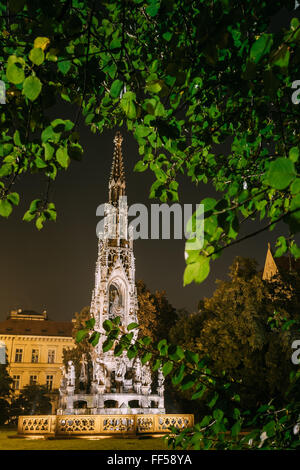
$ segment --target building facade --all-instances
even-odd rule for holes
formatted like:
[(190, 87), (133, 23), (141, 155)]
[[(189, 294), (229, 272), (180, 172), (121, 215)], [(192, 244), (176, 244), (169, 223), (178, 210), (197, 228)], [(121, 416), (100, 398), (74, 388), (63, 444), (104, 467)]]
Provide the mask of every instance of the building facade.
[(5, 345), (6, 357), (9, 365), (8, 371), (13, 380), (13, 386), (15, 394), (18, 395), (23, 387), (27, 385), (34, 384), (43, 385), (47, 387), (51, 395), (54, 413), (57, 404), (56, 393), (60, 386), (63, 362), (63, 348), (73, 348), (75, 344), (72, 334), (73, 322), (60, 322), (48, 320), (46, 311), (41, 314), (31, 311), (26, 311), (19, 309), (10, 312), (8, 318), (4, 321), (0, 322), (0, 343)]

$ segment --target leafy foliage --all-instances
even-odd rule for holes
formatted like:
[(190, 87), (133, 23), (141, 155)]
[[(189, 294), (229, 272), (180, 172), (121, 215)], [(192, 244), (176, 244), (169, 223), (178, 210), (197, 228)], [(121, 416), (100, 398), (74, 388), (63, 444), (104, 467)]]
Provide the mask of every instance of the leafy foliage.
[[(83, 150), (79, 142), (78, 123), (82, 116), (86, 125), (94, 132), (125, 125), (138, 142), (140, 158), (135, 167), (136, 171), (151, 170), (156, 176), (149, 195), (163, 201), (178, 200), (178, 176), (183, 173), (193, 182), (213, 185), (220, 198), (200, 201), (205, 205), (205, 231), (204, 246), (198, 251), (191, 251), (187, 242), (187, 266), (183, 282), (201, 282), (208, 276), (210, 261), (219, 257), (224, 248), (243, 239), (238, 237), (243, 219), (250, 219), (258, 216), (266, 221), (261, 230), (272, 228), (280, 221), (286, 223), (291, 233), (284, 246), (284, 252), (290, 250), (295, 258), (300, 256), (294, 236), (299, 231), (299, 132), (299, 110), (291, 101), (292, 84), (299, 75), (299, 54), (300, 26), (294, 0), (275, 0), (271, 2), (243, 1), (188, 2), (183, 8), (181, 0), (117, 0), (107, 3), (57, 0), (47, 3), (37, 0), (11, 1), (0, 6), (1, 61), (0, 77), (7, 86), (7, 105), (1, 107), (0, 122), (1, 159), (0, 174), (0, 216), (9, 217), (15, 203), (9, 197), (17, 180), (30, 172), (46, 175), (50, 185), (59, 171), (66, 171), (72, 161), (81, 159)], [(34, 220), (39, 230), (47, 220), (55, 220), (56, 214), (47, 189), (45, 198), (34, 203), (24, 217), (26, 221)], [(60, 101), (77, 106), (74, 120), (48, 119), (48, 109)], [(281, 27), (273, 28), (272, 20), (280, 17), (284, 8), (290, 11), (290, 20)]]

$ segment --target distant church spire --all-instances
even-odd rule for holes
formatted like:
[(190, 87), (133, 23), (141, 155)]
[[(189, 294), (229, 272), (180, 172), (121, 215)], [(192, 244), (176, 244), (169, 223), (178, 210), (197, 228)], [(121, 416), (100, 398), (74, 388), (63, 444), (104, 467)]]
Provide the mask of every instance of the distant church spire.
[(273, 257), (270, 246), (270, 243), (268, 243), (268, 248), (265, 263), (262, 279), (268, 281), (272, 279), (273, 277), (279, 273), (278, 269)]
[(118, 204), (119, 197), (125, 195), (125, 188), (126, 188), (124, 167), (122, 151), (122, 144), (123, 138), (120, 132), (118, 131), (115, 136), (114, 141), (114, 150), (112, 168), (109, 183), (109, 203), (115, 206), (119, 205)]

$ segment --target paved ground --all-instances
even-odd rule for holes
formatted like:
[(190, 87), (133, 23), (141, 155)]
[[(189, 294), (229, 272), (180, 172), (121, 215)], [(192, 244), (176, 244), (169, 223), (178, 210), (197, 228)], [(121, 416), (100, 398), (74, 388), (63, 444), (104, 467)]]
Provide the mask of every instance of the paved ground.
[(17, 434), (17, 428), (8, 428), (2, 427), (0, 430), (0, 450), (166, 450), (167, 446), (165, 442), (162, 438), (132, 439), (109, 439), (109, 438), (93, 440), (89, 439), (48, 440), (34, 439), (13, 439), (8, 437)]

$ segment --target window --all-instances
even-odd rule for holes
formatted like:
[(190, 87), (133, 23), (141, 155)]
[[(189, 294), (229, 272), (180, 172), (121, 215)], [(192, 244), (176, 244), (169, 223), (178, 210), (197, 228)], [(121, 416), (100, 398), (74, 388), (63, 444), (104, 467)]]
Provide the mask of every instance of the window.
[(55, 362), (55, 350), (48, 350), (48, 363), (52, 363), (51, 364)]
[(37, 377), (36, 375), (32, 375), (31, 377), (30, 375), (30, 385), (36, 385), (37, 383)]
[(22, 362), (23, 350), (24, 349), (17, 348), (16, 350), (15, 357), (15, 361), (16, 363), (20, 363)]
[(39, 351), (36, 349), (32, 349), (32, 358), (31, 362), (34, 363), (38, 363), (39, 355)]
[(13, 389), (15, 390), (19, 390), (20, 388), (20, 375), (13, 375)]
[(53, 375), (47, 375), (46, 378), (46, 385), (48, 390), (51, 391), (52, 391), (53, 385)]

